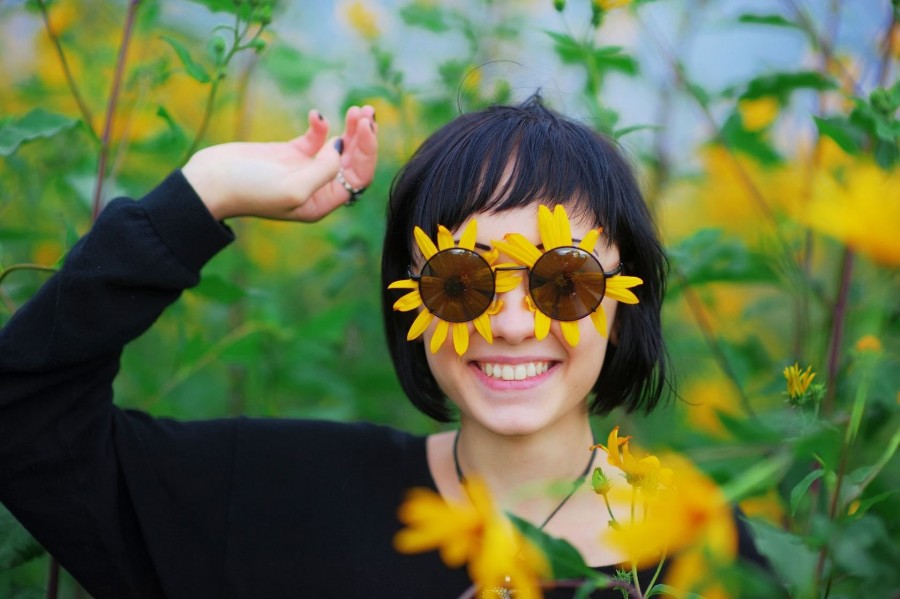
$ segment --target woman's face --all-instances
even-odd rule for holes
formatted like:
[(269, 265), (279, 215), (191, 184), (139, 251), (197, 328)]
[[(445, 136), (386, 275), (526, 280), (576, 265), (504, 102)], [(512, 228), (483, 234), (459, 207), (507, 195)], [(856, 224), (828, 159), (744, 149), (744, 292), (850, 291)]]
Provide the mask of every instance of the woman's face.
[[(586, 316), (579, 321), (580, 342), (574, 348), (566, 342), (557, 321), (552, 322), (549, 335), (539, 342), (535, 336), (534, 315), (526, 304), (527, 274), (523, 272), (522, 281), (514, 290), (501, 294), (503, 306), (499, 313), (490, 317), (493, 336), (492, 345), (476, 333), (471, 322), (469, 348), (458, 357), (451, 342), (445, 342), (436, 354), (427, 349), (434, 327), (434, 322), (425, 335), (427, 359), (433, 375), (450, 400), (458, 406), (464, 427), (481, 427), (499, 435), (529, 435), (582, 419), (587, 412), (586, 398), (598, 377), (609, 340), (600, 335)], [(538, 247), (541, 243), (538, 229), (537, 204), (496, 214), (477, 213), (477, 243), (487, 246), (511, 232), (520, 233)], [(594, 251), (605, 271), (612, 270), (619, 262), (618, 248), (606, 246), (600, 241)], [(591, 223), (572, 219), (572, 239), (581, 240), (592, 227)], [(617, 301), (604, 298), (602, 303), (611, 330), (614, 320)], [(489, 364), (491, 371), (511, 374), (513, 379), (486, 375)], [(453, 233), (457, 240), (468, 221)], [(508, 256), (501, 254), (499, 262), (511, 262)]]

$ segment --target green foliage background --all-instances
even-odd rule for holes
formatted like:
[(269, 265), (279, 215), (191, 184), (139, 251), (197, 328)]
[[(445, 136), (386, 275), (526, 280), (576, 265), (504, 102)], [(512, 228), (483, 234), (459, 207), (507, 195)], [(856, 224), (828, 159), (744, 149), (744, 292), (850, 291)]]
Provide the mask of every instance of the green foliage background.
[[(116, 390), (121, 405), (192, 420), (238, 414), (376, 421), (427, 434), (441, 428), (415, 412), (402, 396), (387, 356), (380, 321), (378, 278), (384, 210), (391, 177), (423, 138), (457, 114), (495, 102), (518, 101), (541, 87), (549, 103), (618, 138), (634, 159), (673, 261), (665, 326), (679, 381), (677, 400), (649, 417), (616, 413), (595, 423), (599, 438), (616, 422), (649, 448), (668, 446), (689, 455), (752, 515), (760, 549), (775, 560), (776, 580), (762, 582), (738, 571), (721, 578), (732, 595), (755, 596), (892, 597), (900, 590), (898, 538), (898, 302), (898, 252), (890, 250), (900, 219), (896, 66), (900, 49), (896, 2), (868, 0), (858, 3), (636, 1), (608, 11), (609, 2), (488, 0), (310, 3), (145, 0), (131, 3), (90, 0), (0, 2), (3, 80), (0, 84), (0, 325), (31, 295), (91, 223), (97, 197), (141, 196), (197, 147), (221, 141), (282, 139), (303, 132), (308, 109), (317, 107), (337, 126), (346, 106), (374, 103), (380, 128), (381, 158), (375, 182), (360, 203), (312, 226), (253, 221), (232, 222), (239, 240), (205, 269), (203, 283), (170, 309), (150, 332), (127, 348)], [(0, 597), (39, 597), (46, 585), (47, 558), (5, 511), (0, 511)], [(803, 57), (803, 65), (759, 64), (724, 84), (708, 83), (702, 66), (729, 60), (743, 36), (760, 34)], [(820, 200), (869, 218), (863, 239), (817, 221)], [(818, 373), (813, 386), (793, 404), (786, 401), (782, 369), (796, 361)], [(721, 37), (721, 56), (696, 56), (695, 43), (706, 36)], [(128, 47), (120, 84), (113, 84), (122, 47)], [(767, 115), (762, 125), (751, 124), (753, 101)], [(62, 596), (85, 596), (66, 579)], [(131, 9), (135, 28), (124, 34)]]

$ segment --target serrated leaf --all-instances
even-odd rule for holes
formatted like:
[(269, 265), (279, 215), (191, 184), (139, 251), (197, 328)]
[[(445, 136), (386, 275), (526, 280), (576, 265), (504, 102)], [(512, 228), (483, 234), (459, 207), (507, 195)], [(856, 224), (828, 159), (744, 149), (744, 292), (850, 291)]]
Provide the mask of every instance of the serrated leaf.
[(399, 13), (405, 24), (415, 27), (420, 27), (436, 33), (441, 33), (450, 30), (450, 26), (446, 23), (446, 13), (438, 4), (425, 4), (416, 2), (405, 6), (400, 9)]
[(808, 490), (812, 483), (822, 477), (826, 472), (820, 468), (809, 473), (791, 490), (790, 499), (790, 512), (792, 516), (794, 516), (801, 500)]
[(0, 124), (0, 156), (8, 156), (13, 154), (22, 144), (33, 140), (51, 137), (78, 124), (80, 120), (58, 114), (49, 112), (42, 108), (37, 108), (18, 118), (5, 119)]
[(188, 50), (181, 42), (170, 36), (162, 35), (161, 39), (171, 46), (176, 52), (187, 73), (196, 80), (202, 83), (210, 83), (210, 76), (204, 67), (193, 60)]
[(811, 585), (815, 579), (814, 575), (817, 561), (817, 554), (806, 545), (800, 537), (772, 526), (761, 521), (752, 519), (746, 519), (752, 532), (757, 548), (761, 554), (765, 556), (781, 580), (786, 583), (792, 597), (808, 597)]
[(0, 544), (0, 572), (12, 569), (42, 556), (45, 552), (41, 546), (24, 528), (4, 506), (0, 504)]
[(862, 140), (862, 135), (860, 131), (854, 127), (848, 119), (844, 117), (832, 117), (824, 118), (814, 117), (816, 125), (820, 134), (830, 138), (837, 143), (839, 147), (849, 154), (856, 155), (859, 153)]
[(596, 578), (598, 573), (587, 565), (578, 550), (567, 541), (549, 535), (529, 522), (512, 514), (508, 515), (514, 524), (546, 557), (551, 567), (554, 579), (587, 578)]
[(796, 28), (800, 27), (795, 23), (778, 14), (767, 14), (763, 15), (753, 14), (743, 14), (738, 19), (739, 22), (744, 23), (783, 27)]

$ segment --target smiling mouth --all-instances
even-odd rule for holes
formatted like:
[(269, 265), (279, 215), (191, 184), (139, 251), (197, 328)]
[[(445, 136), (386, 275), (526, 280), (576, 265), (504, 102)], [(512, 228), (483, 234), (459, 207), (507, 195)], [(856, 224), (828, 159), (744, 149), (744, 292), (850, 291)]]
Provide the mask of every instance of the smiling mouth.
[(517, 364), (483, 363), (479, 362), (478, 365), (483, 373), (487, 376), (497, 379), (509, 381), (516, 380), (524, 380), (538, 376), (546, 372), (550, 367), (550, 362), (538, 361), (540, 362), (529, 362)]

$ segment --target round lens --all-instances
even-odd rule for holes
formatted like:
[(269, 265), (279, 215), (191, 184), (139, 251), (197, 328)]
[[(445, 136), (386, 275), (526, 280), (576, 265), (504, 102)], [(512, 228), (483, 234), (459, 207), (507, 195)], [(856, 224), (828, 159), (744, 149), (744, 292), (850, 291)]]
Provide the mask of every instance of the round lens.
[(478, 254), (473, 251), (461, 248), (450, 248), (439, 252), (431, 257), (422, 268), (419, 289), (422, 300), (427, 309), (444, 321), (457, 323), (471, 321), (486, 311), (493, 300), (495, 291), (494, 274), (488, 263)]
[(539, 310), (551, 318), (560, 321), (572, 321), (580, 319), (594, 312), (599, 305), (605, 293), (605, 277), (600, 263), (592, 254), (576, 247), (562, 247), (549, 250), (538, 259), (531, 270), (529, 278), (529, 286), (532, 299)]

